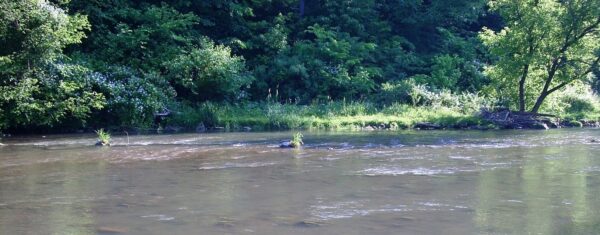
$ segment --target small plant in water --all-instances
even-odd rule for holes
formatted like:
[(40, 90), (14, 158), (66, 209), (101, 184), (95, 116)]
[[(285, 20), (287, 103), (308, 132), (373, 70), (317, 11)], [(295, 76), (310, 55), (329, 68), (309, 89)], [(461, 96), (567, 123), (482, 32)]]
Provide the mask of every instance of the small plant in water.
[(95, 131), (97, 135), (98, 139), (98, 142), (95, 144), (98, 146), (109, 146), (111, 138), (110, 133), (107, 132), (103, 130), (105, 129), (100, 129)]
[(303, 141), (302, 139), (303, 137), (302, 133), (298, 132), (294, 134), (292, 139), (290, 143), (291, 147), (297, 148), (303, 145), (304, 145)]

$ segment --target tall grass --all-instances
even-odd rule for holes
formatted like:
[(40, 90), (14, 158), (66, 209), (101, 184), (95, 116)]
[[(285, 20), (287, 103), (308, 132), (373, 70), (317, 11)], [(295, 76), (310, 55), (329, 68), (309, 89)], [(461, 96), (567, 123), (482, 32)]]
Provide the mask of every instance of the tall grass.
[(274, 103), (270, 102), (238, 104), (216, 103), (205, 103), (196, 107), (184, 106), (171, 118), (167, 121), (169, 125), (177, 125), (192, 129), (200, 123), (208, 127), (222, 127), (229, 130), (236, 130), (245, 127), (250, 127), (255, 130), (319, 129), (335, 130), (340, 129), (360, 129), (365, 127), (382, 128), (388, 129), (411, 128), (418, 122), (431, 122), (446, 128), (464, 128), (477, 125), (488, 125), (471, 112), (463, 112), (459, 108), (424, 106), (417, 107), (404, 104), (395, 104), (379, 107), (373, 103), (363, 102), (344, 102), (340, 101), (321, 104), (302, 105)]

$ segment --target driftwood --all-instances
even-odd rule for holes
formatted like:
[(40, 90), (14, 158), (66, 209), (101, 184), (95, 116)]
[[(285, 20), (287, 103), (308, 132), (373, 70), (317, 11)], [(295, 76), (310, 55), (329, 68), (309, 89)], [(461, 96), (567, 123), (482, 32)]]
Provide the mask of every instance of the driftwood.
[(503, 109), (495, 111), (481, 110), (481, 117), (502, 127), (512, 129), (541, 129), (560, 128), (560, 119), (554, 115), (526, 112), (514, 112), (507, 109)]
[(164, 109), (163, 112), (155, 112), (154, 115), (156, 117), (165, 117), (170, 115), (171, 113), (172, 112), (168, 109)]
[(164, 108), (162, 112), (155, 112), (154, 115), (154, 123), (156, 126), (160, 126), (161, 123), (166, 117), (171, 115), (171, 111), (168, 109)]

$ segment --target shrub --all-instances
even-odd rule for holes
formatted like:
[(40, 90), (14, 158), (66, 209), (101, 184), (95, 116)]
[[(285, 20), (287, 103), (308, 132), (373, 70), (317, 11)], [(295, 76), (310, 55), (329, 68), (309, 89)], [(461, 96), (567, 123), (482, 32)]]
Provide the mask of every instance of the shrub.
[(212, 41), (204, 40), (201, 47), (191, 49), (190, 53), (182, 54), (173, 61), (167, 63), (168, 75), (173, 82), (178, 85), (180, 93), (186, 98), (192, 101), (203, 100), (237, 100), (247, 98), (247, 96), (243, 89), (251, 83), (253, 78), (246, 69), (243, 58), (233, 55), (230, 48), (220, 45), (215, 45)]
[(376, 100), (380, 103), (389, 104), (397, 102), (408, 103), (414, 103), (411, 94), (413, 89), (415, 85), (411, 80), (403, 80), (401, 81), (396, 81), (383, 83), (381, 86), (381, 90), (377, 96), (376, 94)]
[(91, 80), (107, 98), (107, 104), (105, 109), (100, 112), (99, 115), (107, 120), (97, 120), (110, 123), (114, 125), (131, 126), (149, 126), (152, 122), (154, 118), (154, 113), (162, 110), (171, 102), (175, 96), (175, 92), (165, 79), (155, 73), (138, 73), (127, 67), (110, 67), (108, 72), (100, 73), (95, 73), (90, 76)]
[(600, 101), (596, 94), (588, 87), (584, 84), (576, 83), (574, 85), (562, 91), (555, 93), (552, 97), (548, 98), (542, 111), (558, 115), (570, 119), (590, 119), (597, 120), (600, 116), (597, 111), (600, 111)]
[(110, 145), (111, 137), (110, 133), (106, 132), (104, 129), (100, 129), (95, 131), (97, 135), (98, 140), (98, 144), (101, 145)]

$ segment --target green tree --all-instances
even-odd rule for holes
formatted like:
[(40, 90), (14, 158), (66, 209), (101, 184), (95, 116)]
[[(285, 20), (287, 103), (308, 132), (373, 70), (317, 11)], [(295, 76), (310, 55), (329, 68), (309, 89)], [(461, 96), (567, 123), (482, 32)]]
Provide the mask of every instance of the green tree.
[[(134, 69), (146, 72), (162, 71), (164, 62), (172, 60), (192, 45), (200, 35), (192, 29), (199, 22), (200, 18), (191, 13), (183, 14), (166, 4), (159, 6), (142, 3), (140, 7), (133, 7), (130, 1), (121, 2), (116, 0), (115, 2), (94, 2), (86, 4), (83, 10), (90, 15), (90, 21), (95, 24), (89, 38), (85, 43), (86, 60), (92, 62), (98, 70), (102, 70), (115, 65), (130, 67)], [(78, 0), (73, 3), (79, 8), (82, 1)]]
[(493, 90), (500, 96), (510, 96), (513, 103), (517, 103), (519, 111), (527, 111), (527, 106), (531, 106), (530, 112), (538, 113), (545, 99), (551, 94), (570, 84), (574, 81), (586, 79), (600, 60), (600, 36), (599, 32), (600, 16), (600, 1), (596, 0), (494, 0), (489, 3), (490, 8), (500, 13), (506, 22), (506, 27), (497, 33), (486, 28), (480, 33), (480, 37), (493, 55), (497, 57), (495, 64), (487, 68), (486, 73), (496, 81)]
[(16, 0), (0, 2), (0, 67), (0, 127), (35, 126), (49, 126), (60, 123), (70, 118), (78, 120), (85, 120), (92, 110), (101, 108), (104, 104), (104, 98), (102, 94), (92, 91), (90, 84), (85, 82), (88, 72), (87, 68), (70, 63), (68, 58), (62, 52), (67, 46), (79, 43), (85, 36), (84, 31), (90, 28), (85, 16), (77, 14), (69, 15), (67, 11), (48, 1), (42, 0)]
[(168, 75), (173, 83), (177, 84), (181, 94), (192, 101), (205, 101), (210, 99), (217, 100), (236, 100), (240, 98), (245, 98), (244, 92), (239, 92), (245, 87), (249, 85), (252, 81), (252, 76), (247, 72), (243, 58), (232, 55), (231, 49), (222, 45), (215, 45), (211, 40), (205, 40), (201, 47), (191, 49), (189, 53), (182, 53), (172, 61), (166, 63), (168, 70)]
[(376, 44), (363, 42), (355, 37), (351, 37), (348, 33), (340, 32), (316, 24), (305, 31), (315, 37), (314, 40), (302, 40), (284, 50), (277, 56), (269, 67), (262, 67), (266, 71), (260, 75), (268, 83), (268, 87), (276, 89), (281, 94), (280, 99), (299, 99), (306, 103), (314, 99), (320, 99), (325, 100), (329, 98), (337, 99), (346, 98), (356, 98), (370, 93), (375, 86), (373, 78), (380, 75), (380, 69), (367, 63), (376, 48)]

